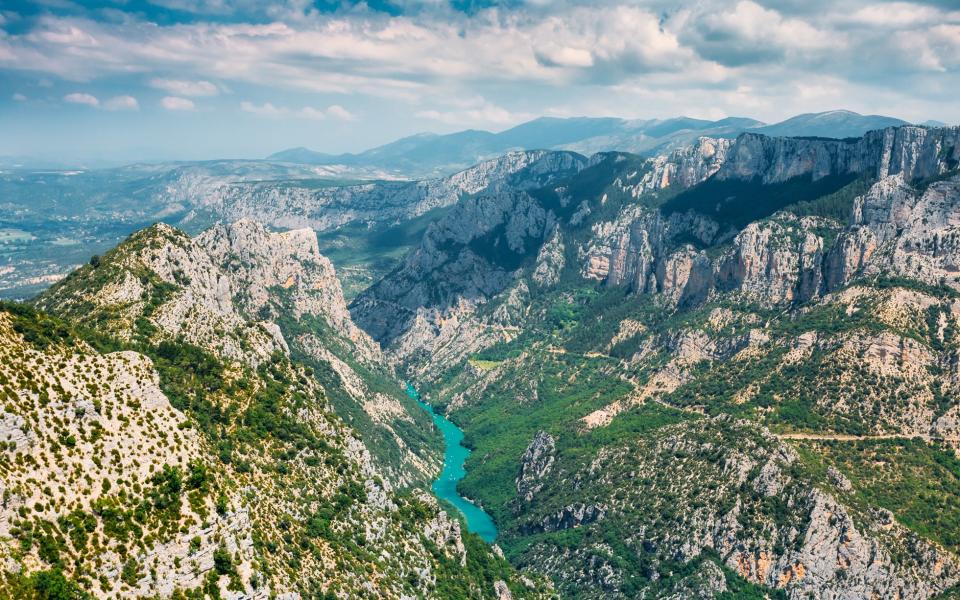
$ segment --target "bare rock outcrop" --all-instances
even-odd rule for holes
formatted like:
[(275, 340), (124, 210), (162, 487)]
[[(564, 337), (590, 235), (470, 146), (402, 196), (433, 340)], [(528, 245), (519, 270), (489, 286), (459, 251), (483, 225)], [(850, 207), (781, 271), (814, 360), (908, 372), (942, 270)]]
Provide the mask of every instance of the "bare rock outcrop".
[(543, 486), (542, 479), (549, 474), (554, 464), (556, 448), (554, 438), (544, 431), (540, 431), (534, 437), (521, 457), (520, 472), (516, 480), (517, 493), (526, 502), (531, 502), (536, 494)]

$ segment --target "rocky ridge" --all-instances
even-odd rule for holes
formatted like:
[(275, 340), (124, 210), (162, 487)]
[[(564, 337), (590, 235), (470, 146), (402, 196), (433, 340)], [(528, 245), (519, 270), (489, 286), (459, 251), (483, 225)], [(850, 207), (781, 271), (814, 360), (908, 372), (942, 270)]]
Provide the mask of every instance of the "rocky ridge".
[[(177, 590), (239, 598), (372, 595), (398, 598), (456, 590), (479, 590), (484, 583), (461, 575), (460, 566), (475, 560), (486, 561), (516, 597), (538, 596), (537, 584), (524, 585), (478, 540), (464, 536), (430, 496), (409, 485), (433, 474), (437, 460), (423, 444), (399, 446), (400, 460), (389, 472), (339, 414), (334, 399), (346, 394), (383, 425), (417, 417), (398, 403), (403, 393), (386, 394), (374, 368), (377, 347), (350, 322), (331, 265), (317, 253), (313, 232), (268, 233), (260, 224), (242, 222), (212, 229), (194, 240), (164, 225), (141, 232), (110, 253), (95, 260), (38, 300), (39, 305), (68, 319), (50, 317), (26, 307), (3, 307), (0, 316), (4, 352), (14, 354), (0, 369), (7, 410), (3, 418), (7, 466), (1, 480), (11, 499), (0, 520), (13, 540), (3, 548), (12, 585), (31, 587), (42, 570), (46, 577), (68, 576), (72, 585), (103, 597), (168, 596)], [(310, 368), (292, 357), (312, 349), (295, 335), (298, 323), (309, 323), (316, 360)], [(63, 484), (40, 489), (31, 464), (50, 471), (46, 479)], [(349, 350), (349, 364), (337, 355)]]
[[(958, 129), (906, 128), (874, 132), (857, 140), (771, 139), (747, 134), (726, 147), (705, 141), (666, 160), (634, 161), (623, 155), (597, 156), (580, 173), (545, 189), (475, 196), (446, 214), (400, 268), (351, 305), (352, 312), (399, 364), (427, 381), (423, 392), (460, 422), (476, 449), (463, 486), (497, 516), (505, 547), (521, 567), (550, 574), (563, 593), (579, 598), (710, 597), (722, 592), (763, 595), (777, 589), (789, 598), (937, 597), (958, 584), (958, 553), (952, 526), (912, 502), (916, 480), (933, 487), (930, 503), (948, 502), (957, 491), (942, 485), (956, 461), (956, 297), (955, 214), (960, 203), (956, 177)], [(438, 356), (429, 375), (415, 365), (425, 356)]]
[(205, 191), (193, 208), (195, 216), (187, 215), (184, 223), (208, 213), (228, 222), (248, 217), (277, 228), (309, 228), (320, 231), (341, 227), (350, 223), (387, 224), (412, 219), (433, 210), (453, 205), (461, 198), (486, 189), (495, 189), (512, 183), (518, 173), (523, 172), (524, 185), (542, 184), (562, 174), (577, 170), (587, 159), (574, 153), (547, 151), (526, 151), (508, 153), (446, 177), (414, 181), (387, 181), (341, 186), (324, 186), (298, 185), (296, 181), (226, 184)]

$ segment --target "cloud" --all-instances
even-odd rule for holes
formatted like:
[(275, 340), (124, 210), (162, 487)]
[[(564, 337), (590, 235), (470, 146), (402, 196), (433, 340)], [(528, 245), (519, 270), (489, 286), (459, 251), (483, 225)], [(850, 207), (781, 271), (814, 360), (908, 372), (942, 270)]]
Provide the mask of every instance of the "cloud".
[(246, 101), (241, 101), (240, 106), (242, 111), (266, 117), (291, 117), (318, 120), (333, 119), (347, 121), (354, 121), (356, 117), (341, 105), (331, 105), (325, 110), (308, 106), (298, 109), (293, 109), (282, 107), (278, 107), (269, 102), (259, 105)]
[(366, 12), (316, 15), (298, 22), (242, 23), (200, 23), (165, 26), (140, 23), (131, 18), (117, 24), (73, 17), (40, 17), (32, 34), (12, 37), (1, 44), (9, 47), (9, 60), (0, 59), (0, 66), (48, 72), (66, 79), (84, 81), (113, 75), (159, 72), (191, 73), (191, 78), (148, 78), (149, 85), (181, 98), (218, 94), (217, 80), (302, 89), (314, 92), (355, 93), (415, 101), (432, 88), (453, 81), (534, 81), (564, 83), (570, 73), (592, 68), (598, 71), (642, 72), (675, 69), (696, 58), (694, 52), (680, 46), (674, 34), (660, 27), (658, 15), (646, 9), (624, 6), (607, 8), (576, 8), (546, 19), (522, 12), (500, 16), (494, 10), (475, 17), (392, 17)]
[(514, 114), (504, 108), (493, 103), (482, 97), (465, 98), (451, 101), (452, 105), (442, 110), (435, 109), (421, 110), (415, 113), (417, 117), (440, 122), (450, 125), (477, 126), (502, 126), (515, 124), (534, 116), (526, 113)]
[[(955, 0), (687, 0), (678, 3), (665, 0), (542, 0), (487, 3), (466, 13), (444, 2), (401, 2), (392, 14), (364, 5), (323, 12), (300, 0), (264, 8), (253, 0), (156, 0), (193, 16), (150, 21), (152, 13), (119, 7), (109, 17), (100, 12), (50, 8), (0, 34), (0, 72), (31, 79), (45, 77), (106, 99), (117, 82), (160, 89), (165, 109), (195, 109), (196, 98), (223, 96), (230, 89), (274, 102), (242, 102), (239, 109), (268, 119), (351, 120), (354, 107), (363, 107), (362, 128), (372, 137), (421, 125), (417, 118), (452, 127), (511, 125), (524, 116), (554, 111), (560, 114), (604, 114), (641, 118), (673, 116), (680, 113), (703, 115), (734, 114), (773, 120), (798, 112), (838, 108), (903, 115), (935, 111), (925, 116), (954, 121), (960, 117), (955, 91), (960, 88), (960, 15)], [(126, 90), (142, 100), (146, 92), (131, 86)], [(219, 99), (209, 101), (210, 107), (227, 105)]]
[(939, 22), (944, 19), (944, 15), (937, 9), (931, 6), (925, 6), (908, 2), (889, 2), (879, 5), (873, 4), (862, 7), (853, 12), (849, 18), (850, 22), (876, 27), (887, 28), (898, 28)]
[(168, 96), (161, 99), (160, 105), (167, 110), (174, 111), (191, 111), (195, 110), (195, 105), (193, 101), (184, 98), (172, 96)]
[(296, 112), (297, 116), (308, 119), (317, 120), (325, 120), (327, 117), (327, 113), (322, 110), (307, 106), (309, 107), (304, 107)]
[(128, 110), (139, 111), (139, 104), (135, 97), (127, 95), (122, 95), (120, 96), (112, 97), (103, 104), (103, 107), (107, 110), (115, 111)]
[(593, 55), (589, 50), (582, 48), (578, 48), (567, 46), (562, 46), (549, 42), (534, 50), (535, 54), (539, 63), (547, 66), (564, 67), (589, 67), (594, 64)]
[(258, 115), (274, 117), (281, 116), (285, 112), (268, 102), (261, 105), (256, 105), (248, 101), (242, 101), (240, 105), (243, 111)]
[(335, 104), (328, 107), (326, 113), (329, 117), (345, 121), (351, 121), (355, 120), (354, 115), (341, 106)]
[(845, 40), (843, 35), (838, 32), (824, 32), (802, 19), (786, 17), (779, 12), (749, 0), (741, 0), (730, 10), (718, 10), (702, 9), (696, 13), (682, 14), (677, 17), (680, 27), (680, 39), (698, 52), (703, 58), (733, 67), (783, 60), (789, 53), (802, 54), (805, 58), (820, 50), (835, 51), (843, 48)]
[(11, 96), (13, 100), (19, 102), (24, 102), (28, 99), (27, 98), (24, 94), (20, 93), (15, 93)]
[(150, 86), (178, 96), (198, 97), (213, 96), (219, 94), (219, 88), (214, 84), (206, 80), (195, 81), (172, 79), (155, 78), (150, 81)]
[(87, 105), (94, 107), (98, 107), (100, 103), (97, 97), (86, 93), (71, 93), (64, 96), (63, 100), (68, 103)]

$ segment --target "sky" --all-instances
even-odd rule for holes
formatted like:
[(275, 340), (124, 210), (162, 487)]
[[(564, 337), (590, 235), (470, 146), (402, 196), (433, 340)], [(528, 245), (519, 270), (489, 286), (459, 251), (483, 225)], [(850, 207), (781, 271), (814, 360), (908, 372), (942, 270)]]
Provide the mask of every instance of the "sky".
[(498, 131), (539, 116), (611, 116), (642, 119), (687, 116), (702, 118), (741, 116), (774, 122), (799, 113), (838, 109), (924, 121), (960, 122), (960, 0), (885, 2), (861, 0), (598, 0), (373, 0), (369, 2), (218, 0), (45, 0), (38, 2), (0, 1), (0, 155), (123, 161), (260, 157), (297, 145), (332, 153), (358, 151), (422, 131), (444, 133), (470, 128)]

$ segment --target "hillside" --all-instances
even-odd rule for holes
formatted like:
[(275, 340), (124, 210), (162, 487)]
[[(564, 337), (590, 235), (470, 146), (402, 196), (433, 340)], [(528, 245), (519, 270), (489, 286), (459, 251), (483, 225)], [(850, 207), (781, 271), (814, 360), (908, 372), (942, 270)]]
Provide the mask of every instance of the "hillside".
[[(269, 218), (274, 226), (343, 214), (348, 221), (319, 236), (309, 228), (275, 232), (249, 218), (214, 226), (194, 237), (163, 224), (147, 228), (85, 265), (26, 305), (4, 305), (0, 311), (6, 462), (0, 550), (21, 569), (5, 582), (15, 598), (54, 583), (102, 596), (169, 595), (174, 589), (237, 598), (296, 592), (302, 597), (561, 598), (950, 598), (960, 587), (960, 481), (958, 395), (960, 129), (902, 126), (850, 138), (704, 137), (664, 154), (516, 152), (443, 179), (282, 192), (266, 184), (259, 194), (209, 199), (220, 215)], [(426, 400), (462, 428), (470, 454), (459, 490), (491, 515), (500, 533), (493, 547), (468, 532), (425, 490), (439, 470), (441, 442), (429, 417), (403, 389), (410, 380)], [(383, 275), (348, 303), (322, 242), (340, 250), (337, 260), (383, 261)]]
[(313, 232), (270, 233), (256, 223), (246, 221), (211, 229), (195, 239), (162, 224), (140, 232), (37, 298), (34, 307), (11, 304), (0, 306), (0, 382), (5, 397), (2, 529), (0, 549), (9, 565), (1, 597), (47, 597), (55, 587), (74, 597), (217, 597), (232, 598), (309, 597), (331, 598), (496, 595), (539, 597), (538, 583), (522, 583), (508, 565), (421, 490), (438, 469), (438, 441), (427, 417), (403, 394), (401, 385), (381, 363), (378, 346), (351, 323), (330, 262), (318, 253)]
[(550, 575), (566, 598), (696, 597), (933, 598), (949, 595), (960, 580), (960, 522), (953, 506), (960, 474), (955, 373), (958, 276), (955, 223), (960, 200), (960, 129), (899, 127), (848, 140), (788, 139), (746, 134), (734, 141), (710, 140), (655, 160), (622, 154), (597, 155), (579, 173), (537, 190), (502, 190), (465, 199), (427, 230), (421, 243), (395, 271), (360, 295), (350, 307), (359, 325), (384, 344), (385, 355), (418, 382), (425, 396), (463, 428), (474, 451), (461, 489), (493, 513), (507, 557), (521, 568)]

